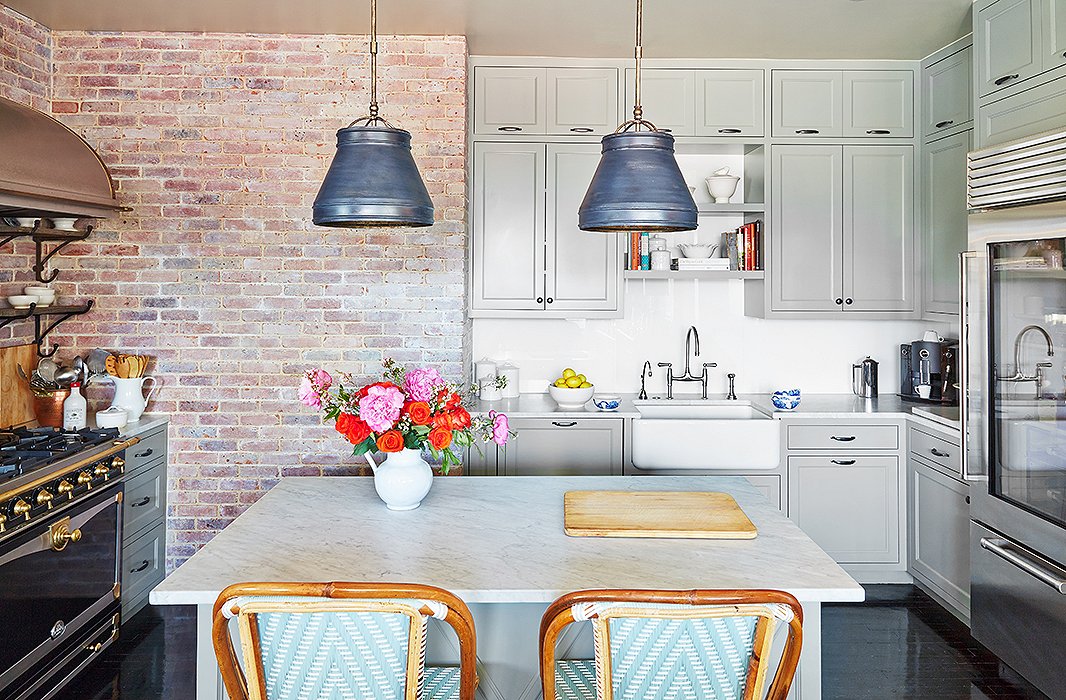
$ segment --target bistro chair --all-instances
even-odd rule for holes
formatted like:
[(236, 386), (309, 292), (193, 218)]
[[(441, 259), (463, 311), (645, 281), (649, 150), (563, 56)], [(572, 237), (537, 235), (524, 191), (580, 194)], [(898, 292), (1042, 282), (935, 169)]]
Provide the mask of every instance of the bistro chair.
[[(655, 700), (667, 697), (676, 700), (785, 700), (795, 674), (802, 644), (802, 607), (791, 594), (770, 590), (704, 590), (682, 591), (644, 590), (589, 590), (570, 593), (553, 602), (544, 615), (540, 626), (541, 674), (544, 700)], [(569, 624), (591, 620), (593, 630), (594, 660), (556, 660), (554, 651), (560, 634)], [(763, 695), (776, 629), (783, 623), (789, 629), (777, 668), (767, 693)]]
[[(212, 636), (214, 650), (230, 700), (473, 700), (477, 683), (475, 627), (469, 609), (457, 596), (443, 589), (415, 584), (335, 583), (245, 583), (232, 585), (221, 592), (214, 606)], [(454, 629), (459, 641), (460, 663), (459, 667), (425, 667), (426, 627), (430, 616), (444, 621)], [(235, 650), (229, 623), (236, 617), (244, 668)]]

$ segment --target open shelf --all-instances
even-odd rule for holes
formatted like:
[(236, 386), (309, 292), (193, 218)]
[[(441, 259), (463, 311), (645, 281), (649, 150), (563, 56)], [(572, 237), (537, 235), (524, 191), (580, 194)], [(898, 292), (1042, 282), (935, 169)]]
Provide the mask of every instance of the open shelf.
[[(93, 307), (94, 302), (90, 300), (78, 305), (72, 305), (68, 304), (39, 307), (35, 303), (24, 309), (5, 308), (0, 310), (0, 328), (17, 321), (33, 318), (34, 322), (34, 343), (37, 347), (37, 353), (39, 357), (51, 357), (58, 351), (59, 346), (54, 344), (51, 351), (46, 352), (42, 349), (46, 336), (68, 319), (88, 313)], [(54, 320), (42, 322), (42, 318), (48, 316), (59, 316)]]
[(71, 305), (67, 304), (59, 305), (52, 305), (43, 307), (35, 305), (25, 309), (5, 308), (0, 309), (0, 319), (17, 318), (28, 318), (34, 316), (76, 314), (87, 312), (91, 307), (90, 303)]
[(704, 280), (765, 279), (765, 271), (705, 270), (624, 270), (624, 279), (649, 279), (682, 280), (695, 279)]

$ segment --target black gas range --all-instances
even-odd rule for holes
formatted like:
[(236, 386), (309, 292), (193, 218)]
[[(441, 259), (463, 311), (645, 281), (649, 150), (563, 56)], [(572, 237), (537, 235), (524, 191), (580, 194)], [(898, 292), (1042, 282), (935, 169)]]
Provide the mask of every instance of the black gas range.
[(0, 645), (0, 698), (19, 700), (47, 699), (90, 662), (117, 637), (120, 621), (120, 568), (124, 451), (140, 440), (122, 437), (116, 429), (65, 431), (52, 428), (21, 428), (0, 430), (0, 629), (6, 630), (4, 643)]

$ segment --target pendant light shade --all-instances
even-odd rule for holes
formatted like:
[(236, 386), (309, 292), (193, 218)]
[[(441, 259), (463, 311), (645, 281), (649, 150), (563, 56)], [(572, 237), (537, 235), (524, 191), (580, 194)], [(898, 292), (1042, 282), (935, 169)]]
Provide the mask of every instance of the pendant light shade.
[(579, 228), (588, 231), (611, 232), (628, 231), (667, 232), (691, 230), (697, 227), (697, 208), (674, 157), (674, 138), (662, 131), (629, 131), (607, 135), (603, 138), (601, 159), (579, 211)]
[(433, 204), (411, 153), (411, 133), (395, 127), (379, 115), (377, 96), (377, 1), (371, 0), (371, 35), (369, 45), (371, 76), (371, 97), (368, 115), (358, 119), (337, 132), (337, 151), (313, 204), (313, 223), (321, 226), (351, 228), (394, 226), (422, 227), (434, 224)]
[(337, 152), (321, 186), (313, 206), (313, 220), (316, 225), (332, 227), (429, 226), (435, 221), (433, 204), (412, 156), (410, 133), (405, 130), (382, 126), (351, 126), (337, 131)]

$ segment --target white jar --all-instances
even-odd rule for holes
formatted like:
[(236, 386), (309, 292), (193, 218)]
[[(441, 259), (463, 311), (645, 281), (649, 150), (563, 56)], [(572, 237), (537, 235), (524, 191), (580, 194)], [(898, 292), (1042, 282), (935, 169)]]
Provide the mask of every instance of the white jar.
[(474, 382), (479, 383), (481, 379), (488, 377), (492, 378), (496, 376), (497, 372), (497, 365), (496, 361), (489, 358), (484, 358), (474, 363)]
[(651, 270), (669, 270), (671, 263), (671, 253), (667, 250), (653, 250), (651, 253)]
[(511, 362), (505, 362), (497, 367), (497, 375), (506, 377), (507, 383), (501, 392), (503, 398), (516, 398), (520, 396), (519, 373), (519, 367)]

